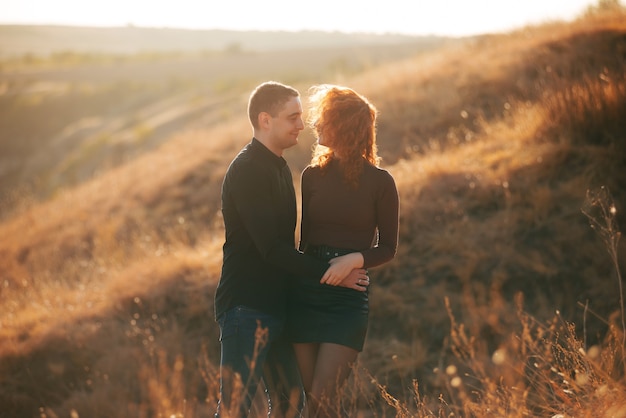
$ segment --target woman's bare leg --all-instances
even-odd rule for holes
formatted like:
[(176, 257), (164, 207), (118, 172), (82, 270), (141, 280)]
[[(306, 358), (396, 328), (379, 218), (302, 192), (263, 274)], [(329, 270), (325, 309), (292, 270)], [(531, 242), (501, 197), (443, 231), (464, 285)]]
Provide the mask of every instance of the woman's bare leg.
[(334, 418), (340, 416), (340, 403), (339, 392), (345, 382), (350, 375), (353, 366), (358, 356), (358, 351), (346, 346), (330, 343), (321, 343), (318, 350), (312, 386), (310, 393), (313, 403), (314, 417)]

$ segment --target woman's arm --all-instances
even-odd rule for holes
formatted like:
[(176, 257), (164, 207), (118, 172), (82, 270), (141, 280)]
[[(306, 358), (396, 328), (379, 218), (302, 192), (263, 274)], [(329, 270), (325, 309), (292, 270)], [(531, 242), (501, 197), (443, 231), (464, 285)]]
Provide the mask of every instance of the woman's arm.
[(362, 253), (356, 252), (333, 258), (329, 261), (330, 266), (319, 282), (335, 286), (340, 284), (344, 278), (347, 278), (353, 270), (358, 269), (362, 270), (364, 259)]

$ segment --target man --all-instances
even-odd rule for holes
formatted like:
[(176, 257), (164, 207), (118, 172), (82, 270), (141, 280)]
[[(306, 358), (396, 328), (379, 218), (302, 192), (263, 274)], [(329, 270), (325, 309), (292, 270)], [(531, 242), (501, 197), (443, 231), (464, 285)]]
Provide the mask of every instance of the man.
[(296, 251), (294, 235), (297, 217), (296, 199), (290, 170), (282, 155), (284, 150), (297, 144), (298, 135), (304, 127), (299, 92), (293, 88), (276, 82), (267, 82), (258, 86), (251, 94), (248, 105), (248, 112), (254, 136), (230, 164), (222, 184), (222, 210), (225, 227), (222, 274), (215, 294), (215, 315), (220, 327), (221, 358), (220, 397), (216, 417), (247, 417), (259, 383), (263, 379), (270, 392), (270, 414), (273, 407), (272, 401), (278, 401), (280, 412), (302, 413), (304, 399), (292, 347), (283, 337), (288, 286), (295, 275), (307, 276), (315, 280), (345, 278), (340, 285), (360, 290), (366, 289), (361, 282), (368, 284), (365, 270), (348, 268), (340, 263), (330, 265)]

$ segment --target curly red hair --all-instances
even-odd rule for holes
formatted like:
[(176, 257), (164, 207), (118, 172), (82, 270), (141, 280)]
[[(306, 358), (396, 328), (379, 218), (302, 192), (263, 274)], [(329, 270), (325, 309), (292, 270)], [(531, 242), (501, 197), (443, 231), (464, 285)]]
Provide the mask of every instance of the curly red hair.
[(365, 162), (378, 166), (381, 159), (377, 156), (376, 133), (376, 127), (377, 109), (365, 97), (346, 87), (331, 85), (321, 85), (311, 87), (309, 100), (311, 105), (307, 120), (318, 140), (322, 135), (328, 147), (318, 144), (314, 147), (311, 165), (320, 166), (323, 171), (332, 160), (340, 156), (344, 176), (348, 183), (356, 187)]

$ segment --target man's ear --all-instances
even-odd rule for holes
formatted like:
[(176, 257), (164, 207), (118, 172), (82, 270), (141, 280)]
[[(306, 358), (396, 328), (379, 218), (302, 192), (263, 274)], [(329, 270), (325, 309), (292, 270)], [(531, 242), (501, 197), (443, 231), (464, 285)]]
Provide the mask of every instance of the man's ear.
[(258, 120), (259, 126), (263, 129), (269, 129), (269, 127), (271, 116), (269, 113), (265, 112), (260, 112), (258, 116)]

